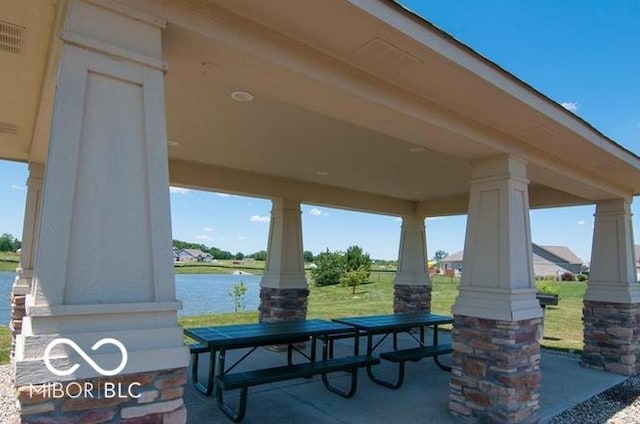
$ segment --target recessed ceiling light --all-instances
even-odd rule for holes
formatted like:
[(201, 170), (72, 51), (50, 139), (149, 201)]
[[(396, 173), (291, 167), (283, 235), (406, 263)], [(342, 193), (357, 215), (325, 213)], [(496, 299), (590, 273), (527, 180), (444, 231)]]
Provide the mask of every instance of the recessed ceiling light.
[(239, 102), (249, 102), (254, 100), (254, 95), (249, 92), (245, 91), (235, 91), (231, 93), (231, 95), (232, 99)]
[(413, 153), (421, 153), (426, 151), (426, 148), (418, 146), (414, 147), (409, 148), (409, 151)]
[(329, 174), (329, 172), (325, 171), (318, 171), (317, 170), (316, 175), (321, 176), (328, 176)]
[(180, 143), (176, 142), (177, 141), (168, 140), (167, 143), (169, 147), (174, 147), (179, 146)]

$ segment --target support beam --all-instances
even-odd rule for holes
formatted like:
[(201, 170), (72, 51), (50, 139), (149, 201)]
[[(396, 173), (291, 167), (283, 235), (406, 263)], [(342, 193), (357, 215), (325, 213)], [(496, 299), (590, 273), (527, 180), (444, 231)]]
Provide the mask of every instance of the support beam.
[(297, 320), (306, 319), (307, 307), (307, 300), (309, 292), (304, 270), (301, 215), (300, 201), (291, 199), (274, 199), (271, 215), (267, 260), (264, 273), (260, 285), (260, 322), (267, 322)]
[(22, 238), (20, 260), (11, 296), (11, 309), (10, 326), (12, 334), (12, 341), (11, 358), (14, 359), (16, 335), (21, 333), (23, 319), (26, 313), (25, 305), (26, 295), (30, 293), (36, 256), (36, 248), (38, 243), (40, 215), (42, 200), (42, 194), (44, 170), (44, 164), (29, 163), (29, 176), (27, 182), (27, 193)]
[(464, 263), (459, 294), (453, 308), (454, 317), (452, 375), (449, 409), (454, 415), (478, 422), (527, 423), (537, 422), (541, 375), (539, 365), (539, 345), (542, 311), (535, 297), (529, 218), (528, 185), (525, 162), (514, 157), (500, 157), (474, 164), (464, 256)]
[(253, 172), (175, 159), (171, 159), (169, 166), (171, 183), (178, 186), (203, 190), (215, 190), (252, 196), (274, 198), (290, 198), (313, 204), (359, 211), (392, 215), (403, 215), (413, 213), (415, 202), (359, 191), (268, 175), (260, 174)]
[(431, 296), (432, 286), (427, 267), (427, 257), (424, 217), (417, 214), (403, 215), (398, 260), (398, 268), (394, 282), (394, 313), (431, 312)]
[[(61, 36), (63, 42), (45, 176), (36, 264), (32, 289), (26, 303), (27, 314), (16, 346), (16, 382), (22, 417), (27, 421), (117, 421), (148, 416), (179, 422), (186, 421), (186, 411), (181, 396), (189, 355), (184, 343), (176, 312), (180, 305), (176, 298), (171, 256), (171, 237), (164, 100), (164, 79), (160, 41), (164, 22), (113, 2), (98, 0), (70, 0)], [(93, 385), (92, 397), (84, 407), (77, 406), (78, 399), (54, 392), (33, 398), (29, 384), (45, 385), (53, 383)], [(123, 363), (124, 368), (112, 377), (134, 389), (126, 399), (112, 399), (100, 388), (111, 379), (102, 370), (118, 370)], [(157, 395), (141, 408), (133, 394), (155, 390)], [(110, 342), (101, 347), (95, 344), (106, 338), (118, 340), (123, 349)], [(69, 343), (51, 344), (62, 338), (75, 343), (80, 349), (73, 348)], [(99, 368), (93, 366), (78, 353), (83, 350)]]
[(631, 197), (597, 202), (596, 209), (589, 284), (584, 297), (583, 319), (584, 323), (584, 346), (582, 360), (583, 365), (625, 375), (634, 375), (640, 372), (640, 334), (637, 329), (640, 324), (640, 286), (637, 282), (636, 263), (630, 206)]

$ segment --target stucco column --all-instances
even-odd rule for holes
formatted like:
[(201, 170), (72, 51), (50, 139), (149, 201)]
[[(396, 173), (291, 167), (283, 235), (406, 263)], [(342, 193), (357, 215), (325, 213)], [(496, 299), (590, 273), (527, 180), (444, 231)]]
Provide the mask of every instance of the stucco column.
[(537, 422), (537, 412), (539, 408), (539, 390), (541, 377), (539, 365), (539, 345), (542, 311), (535, 296), (529, 217), (528, 185), (525, 162), (515, 157), (500, 157), (473, 164), (463, 268), (459, 294), (453, 307), (454, 319), (451, 391), (449, 408), (452, 414), (474, 422), (528, 423)]
[(630, 208), (631, 198), (621, 198), (596, 202), (596, 209), (589, 283), (584, 298), (583, 318), (584, 326), (584, 346), (582, 360), (583, 365), (625, 375), (633, 375), (640, 372), (640, 286), (637, 282), (632, 223)]
[(43, 181), (44, 164), (29, 163), (29, 176), (27, 182), (27, 191), (20, 259), (14, 284), (12, 289), (10, 327), (12, 334), (11, 358), (13, 359), (15, 352), (15, 338), (21, 331), (23, 318), (26, 312), (25, 307), (26, 295), (30, 292), (36, 253), (39, 228)]
[(307, 310), (308, 284), (305, 276), (303, 254), (301, 213), (300, 201), (288, 199), (274, 199), (271, 214), (267, 259), (264, 273), (261, 281), (260, 304), (260, 322), (268, 322), (306, 319)]
[[(40, 230), (32, 290), (26, 301), (27, 314), (16, 347), (16, 382), (22, 417), (29, 422), (112, 422), (148, 416), (180, 423), (187, 419), (181, 393), (189, 357), (177, 319), (177, 302), (171, 257), (171, 237), (164, 99), (164, 73), (167, 67), (161, 59), (161, 32), (166, 22), (113, 2), (72, 0), (67, 7), (63, 28), (58, 32), (62, 44), (42, 200)], [(109, 383), (120, 383), (124, 397), (108, 391)], [(92, 388), (77, 396), (79, 385)], [(46, 390), (55, 382), (60, 390)], [(39, 385), (39, 394), (28, 385)]]
[(398, 260), (398, 267), (394, 281), (394, 313), (430, 312), (431, 306), (431, 296), (432, 286), (427, 267), (427, 256), (424, 217), (416, 215), (404, 215), (402, 219), (401, 233)]

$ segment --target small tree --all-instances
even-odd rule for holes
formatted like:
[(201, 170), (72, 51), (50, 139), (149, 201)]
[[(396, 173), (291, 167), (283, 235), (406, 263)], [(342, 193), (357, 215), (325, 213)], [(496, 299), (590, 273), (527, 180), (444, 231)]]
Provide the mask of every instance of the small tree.
[(345, 267), (346, 271), (352, 271), (361, 270), (365, 272), (367, 277), (369, 276), (372, 263), (369, 254), (363, 252), (363, 249), (359, 246), (355, 245), (348, 248), (345, 254)]
[(441, 250), (439, 250), (435, 252), (434, 256), (434, 260), (436, 261), (438, 270), (439, 269), (441, 269), (441, 261), (446, 258), (449, 254), (445, 251)]
[(236, 313), (240, 310), (244, 310), (244, 300), (247, 288), (245, 284), (241, 281), (235, 285), (230, 289), (229, 288), (228, 294), (232, 299), (234, 306), (234, 312)]
[(368, 274), (366, 270), (362, 267), (358, 268), (360, 269), (354, 270), (346, 271), (340, 279), (341, 285), (352, 288), (352, 295), (355, 295), (356, 288), (360, 285), (366, 282), (368, 278)]
[(245, 256), (244, 255), (242, 252), (237, 252), (234, 257), (235, 260), (243, 260)]
[(316, 286), (322, 286), (338, 284), (345, 271), (345, 263), (343, 255), (337, 252), (331, 252), (327, 249), (326, 251), (319, 254), (315, 259), (315, 263), (318, 267), (311, 270), (311, 275)]

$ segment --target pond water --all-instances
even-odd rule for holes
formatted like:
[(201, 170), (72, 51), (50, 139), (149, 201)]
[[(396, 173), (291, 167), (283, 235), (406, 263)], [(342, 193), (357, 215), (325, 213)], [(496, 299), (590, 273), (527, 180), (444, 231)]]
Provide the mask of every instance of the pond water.
[[(228, 292), (235, 285), (242, 281), (246, 285), (247, 289), (244, 299), (244, 311), (256, 311), (259, 305), (259, 283), (262, 276), (251, 275), (201, 274), (176, 274), (175, 278), (176, 284), (176, 298), (182, 302), (184, 308), (177, 313), (180, 315), (196, 315), (208, 313), (221, 313), (234, 311), (233, 301)], [(10, 295), (15, 276), (15, 272), (8, 272), (0, 271), (0, 325), (8, 325), (10, 314)]]

